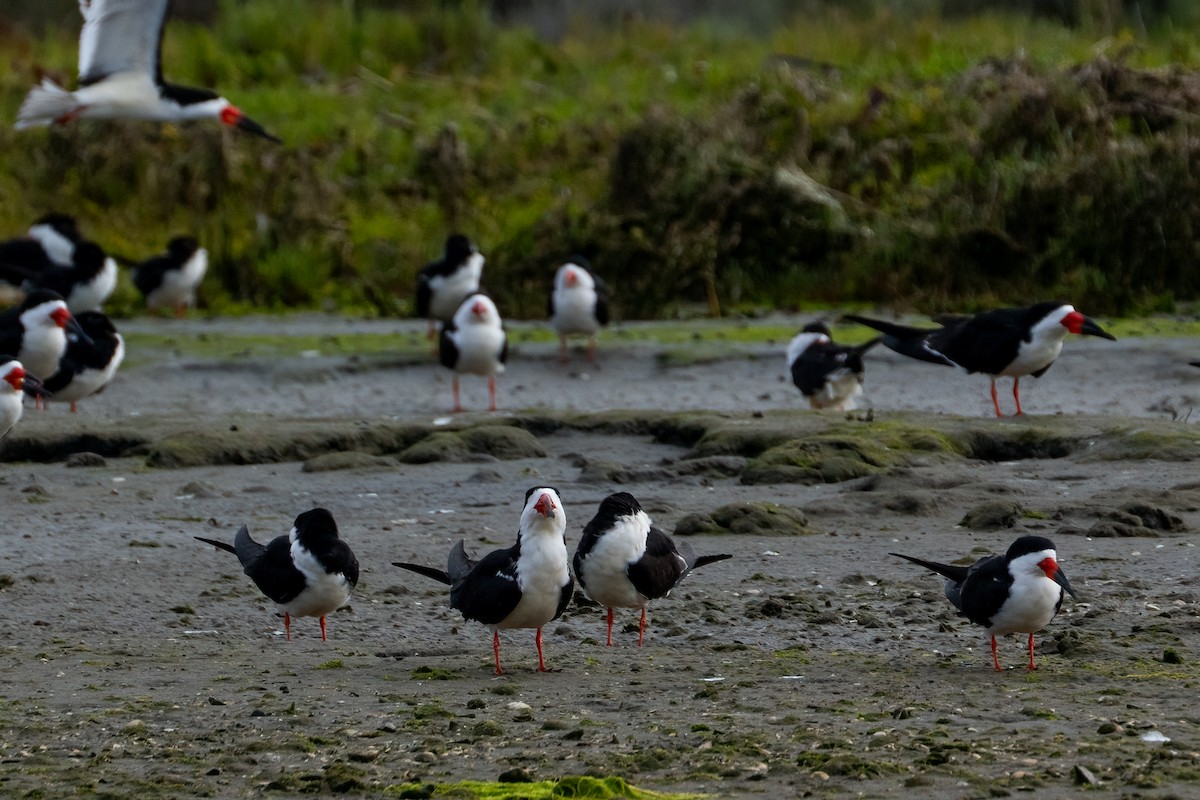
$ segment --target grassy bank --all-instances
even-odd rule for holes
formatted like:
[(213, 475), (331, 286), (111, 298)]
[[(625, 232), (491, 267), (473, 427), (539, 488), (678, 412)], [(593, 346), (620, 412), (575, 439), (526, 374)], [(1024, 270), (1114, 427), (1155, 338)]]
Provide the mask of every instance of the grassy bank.
[[(449, 229), (468, 231), (489, 257), (485, 280), (508, 317), (539, 318), (553, 264), (568, 253), (582, 252), (621, 291), (620, 310), (626, 318), (670, 316), (698, 304), (808, 308), (813, 303), (887, 303), (927, 311), (1063, 295), (1096, 314), (1163, 310), (1200, 295), (1193, 231), (1200, 227), (1199, 146), (1191, 135), (1200, 103), (1196, 31), (1177, 27), (1108, 36), (1025, 17), (911, 18), (884, 11), (861, 16), (826, 11), (754, 36), (714, 22), (676, 28), (635, 18), (616, 30), (577, 22), (553, 45), (523, 29), (496, 27), (480, 7), (415, 4), (404, 12), (285, 0), (226, 5), (212, 30), (179, 23), (169, 27), (163, 55), (168, 74), (178, 82), (215, 86), (285, 140), (283, 147), (203, 125), (181, 127), (87, 123), (50, 131), (0, 130), (0, 231), (13, 235), (46, 209), (74, 210), (94, 237), (114, 252), (145, 257), (178, 231), (196, 232), (213, 254), (205, 301), (219, 309), (325, 307), (385, 314), (407, 313), (414, 272), (437, 253)], [(41, 70), (69, 83), (74, 69), (76, 28), (36, 36), (16, 30), (2, 34), (14, 68), (0, 76), (0, 113), (10, 119)]]

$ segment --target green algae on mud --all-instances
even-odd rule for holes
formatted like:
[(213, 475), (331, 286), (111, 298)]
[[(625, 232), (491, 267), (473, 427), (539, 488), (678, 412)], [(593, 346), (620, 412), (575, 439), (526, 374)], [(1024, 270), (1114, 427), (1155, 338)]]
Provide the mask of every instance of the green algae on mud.
[(385, 795), (403, 798), (462, 798), (472, 800), (560, 800), (564, 798), (576, 798), (580, 800), (700, 800), (713, 796), (708, 794), (662, 792), (640, 789), (617, 777), (570, 776), (548, 781), (507, 782), (463, 781), (450, 784), (405, 784), (386, 787)]

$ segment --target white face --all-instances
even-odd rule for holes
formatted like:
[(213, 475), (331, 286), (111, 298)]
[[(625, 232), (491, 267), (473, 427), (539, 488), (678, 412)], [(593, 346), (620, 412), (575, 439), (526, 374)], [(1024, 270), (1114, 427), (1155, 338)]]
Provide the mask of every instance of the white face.
[(563, 536), (566, 528), (565, 511), (556, 492), (550, 488), (538, 488), (531, 493), (522, 513), (521, 520), (521, 532), (548, 533)]
[(500, 317), (494, 302), (486, 296), (481, 294), (475, 294), (464, 300), (455, 314), (454, 321), (457, 327), (462, 328), (472, 324), (478, 324), (496, 326), (500, 325)]
[(575, 289), (594, 290), (595, 286), (593, 278), (585, 269), (569, 262), (558, 269), (556, 276), (556, 288), (561, 291)]

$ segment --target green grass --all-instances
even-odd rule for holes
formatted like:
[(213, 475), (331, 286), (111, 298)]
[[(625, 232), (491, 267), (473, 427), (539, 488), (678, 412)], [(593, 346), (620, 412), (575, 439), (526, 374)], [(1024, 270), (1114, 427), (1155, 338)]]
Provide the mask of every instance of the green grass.
[[(352, 3), (262, 0), (224, 4), (212, 30), (174, 21), (163, 44), (165, 70), (178, 83), (214, 86), (286, 142), (282, 147), (200, 123), (182, 126), (84, 122), (51, 131), (0, 130), (0, 233), (16, 234), (46, 209), (71, 209), (94, 238), (115, 252), (143, 259), (180, 231), (197, 234), (213, 256), (202, 298), (212, 312), (332, 307), (354, 313), (407, 314), (415, 270), (438, 255), (449, 230), (468, 231), (489, 257), (485, 283), (511, 318), (541, 318), (555, 260), (580, 251), (625, 291), (616, 299), (625, 318), (672, 317), (711, 298), (722, 310), (882, 302), (931, 310), (1061, 294), (1093, 312), (1163, 311), (1200, 294), (1187, 249), (1200, 209), (1171, 199), (1195, 196), (1189, 109), (1154, 70), (1200, 67), (1196, 15), (1179, 6), (1173, 25), (1152, 26), (1147, 35), (1086, 22), (1075, 28), (1015, 14), (944, 18), (932, 13), (827, 9), (748, 30), (711, 21), (672, 27), (645, 18), (615, 28), (577, 19), (555, 44), (490, 22), (484, 3), (405, 3), (403, 11)], [(69, 82), (75, 69), (76, 29), (54, 29), (41, 36), (13, 27), (0, 34), (12, 67), (0, 75), (0, 115), (10, 120), (41, 70)], [(1145, 104), (1110, 104), (1097, 85), (1147, 97)], [(1085, 81), (1078, 69), (1115, 66), (1108, 83)], [(821, 189), (821, 203), (794, 187), (801, 173)], [(887, 98), (873, 119), (867, 101), (873, 91)], [(126, 311), (138, 306), (127, 287), (118, 305)], [(1131, 107), (1179, 111), (1160, 119)]]

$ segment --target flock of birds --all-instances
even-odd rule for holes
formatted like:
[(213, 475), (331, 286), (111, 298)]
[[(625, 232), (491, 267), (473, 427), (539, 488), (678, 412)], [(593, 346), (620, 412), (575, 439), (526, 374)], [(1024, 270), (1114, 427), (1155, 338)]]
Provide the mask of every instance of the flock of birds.
[[(36, 221), (24, 236), (0, 242), (0, 296), (15, 304), (0, 313), (0, 406), (0, 439), (12, 430), (22, 415), (25, 397), (32, 397), (36, 407), (47, 401), (67, 402), (74, 412), (78, 401), (102, 391), (113, 378), (125, 355), (124, 340), (102, 308), (117, 286), (117, 262), (95, 243), (84, 239), (73, 217), (51, 213)], [(170, 242), (167, 252), (133, 265), (133, 280), (150, 309), (174, 307), (179, 314), (195, 301), (195, 290), (207, 268), (207, 253), (191, 237), (177, 237)]]
[[(699, 556), (655, 527), (632, 494), (620, 493), (607, 497), (586, 527), (571, 563), (567, 560), (565, 510), (555, 489), (537, 486), (527, 492), (515, 544), (473, 561), (460, 540), (449, 553), (446, 569), (402, 562), (396, 564), (449, 585), (451, 607), (492, 628), (497, 673), (501, 673), (498, 630), (508, 628), (535, 628), (539, 669), (545, 670), (540, 629), (567, 609), (576, 580), (586, 595), (608, 609), (608, 644), (612, 643), (613, 608), (641, 608), (638, 644), (642, 645), (647, 602), (666, 595), (695, 568), (731, 557), (727, 554)], [(100, 309), (116, 284), (117, 265), (96, 245), (83, 239), (72, 219), (55, 214), (38, 221), (25, 236), (0, 244), (0, 292), (21, 299), (0, 317), (0, 389), (0, 437), (20, 418), (24, 397), (74, 402), (103, 388), (122, 361), (124, 342)], [(877, 342), (917, 359), (990, 375), (996, 415), (1001, 415), (995, 379), (1012, 376), (1016, 413), (1021, 414), (1019, 380), (1026, 375), (1039, 376), (1054, 362), (1068, 333), (1114, 338), (1067, 303), (1054, 302), (963, 317), (936, 318), (942, 327), (924, 330), (857, 316), (847, 318), (878, 330), (882, 336), (856, 348), (836, 345), (824, 323), (810, 325), (790, 342), (786, 355), (794, 383), (815, 408), (849, 409), (862, 390), (864, 354)], [(66, 124), (78, 119), (138, 119), (168, 122), (207, 119), (275, 141), (280, 141), (226, 99), (210, 89), (178, 86), (164, 81), (160, 53), (170, 0), (80, 0), (79, 88), (71, 92), (47, 78), (31, 90), (19, 110), (16, 128)], [(318, 616), (325, 639), (325, 615), (346, 604), (358, 579), (359, 565), (328, 510), (313, 509), (298, 516), (290, 533), (259, 545), (243, 526), (232, 545), (212, 539), (200, 540), (235, 554), (251, 579), (281, 610), (289, 639), (291, 617)], [(1070, 587), (1049, 539), (1026, 536), (1016, 540), (1005, 555), (984, 558), (967, 568), (900, 555), (947, 578), (946, 597), (969, 619), (991, 632), (994, 667), (1000, 669), (995, 636), (1019, 632), (1029, 634), (1029, 669), (1034, 669), (1033, 634), (1051, 622)], [(417, 313), (439, 327), (439, 362), (454, 371), (454, 409), (460, 411), (459, 374), (487, 377), (490, 409), (496, 409), (495, 382), (507, 359), (507, 338), (495, 303), (479, 290), (484, 259), (466, 237), (456, 234), (447, 239), (444, 256), (420, 271), (416, 294)], [(550, 321), (560, 338), (561, 359), (567, 359), (567, 336), (589, 336), (588, 356), (594, 359), (596, 331), (608, 321), (608, 290), (583, 258), (573, 257), (558, 268), (550, 301)], [(173, 239), (166, 254), (138, 265), (133, 280), (151, 307), (187, 308), (207, 265), (207, 256), (193, 239)]]
[[(515, 544), (472, 560), (461, 539), (451, 548), (445, 568), (396, 561), (392, 564), (450, 586), (450, 606), (468, 619), (491, 627), (496, 675), (502, 674), (499, 630), (534, 629), (539, 671), (546, 672), (542, 628), (565, 612), (573, 598), (576, 581), (585, 596), (607, 610), (607, 646), (613, 646), (614, 608), (640, 609), (637, 646), (643, 646), (648, 602), (665, 597), (696, 568), (734, 557), (730, 554), (697, 555), (687, 541), (675, 540), (655, 525), (633, 495), (624, 491), (607, 496), (585, 526), (573, 557), (568, 561), (565, 509), (556, 488), (535, 486), (526, 492)], [(968, 567), (891, 553), (947, 577), (944, 594), (962, 615), (989, 631), (994, 670), (1001, 671), (996, 636), (1014, 633), (1028, 633), (1028, 670), (1036, 670), (1034, 634), (1047, 626), (1061, 607), (1065, 593), (1075, 594), (1058, 561), (1054, 544), (1044, 537), (1022, 536), (1004, 554), (985, 557)], [(253, 540), (243, 525), (232, 544), (203, 537), (194, 538), (236, 555), (246, 574), (283, 615), (286, 638), (291, 639), (291, 617), (319, 616), (322, 641), (327, 638), (326, 615), (347, 604), (359, 577), (359, 562), (343, 540), (330, 511), (317, 507), (298, 516), (289, 534), (276, 537), (265, 546)]]

